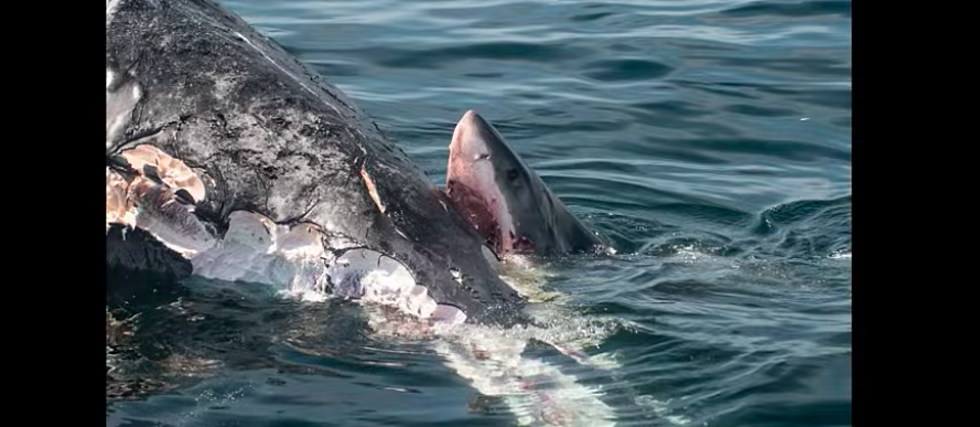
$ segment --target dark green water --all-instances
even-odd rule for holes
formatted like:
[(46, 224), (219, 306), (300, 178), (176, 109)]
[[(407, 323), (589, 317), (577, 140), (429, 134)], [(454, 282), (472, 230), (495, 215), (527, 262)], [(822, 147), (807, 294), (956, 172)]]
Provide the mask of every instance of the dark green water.
[[(551, 265), (548, 286), (573, 297), (578, 319), (617, 319), (588, 354), (613, 357), (619, 366), (607, 371), (585, 370), (542, 349), (540, 358), (578, 372), (582, 382), (601, 387), (621, 426), (842, 426), (851, 424), (850, 1), (669, 1), (277, 1), (239, 0), (224, 3), (347, 92), (437, 183), (443, 180), (452, 127), (466, 109), (476, 109), (493, 122), (566, 204), (588, 224), (614, 239), (620, 254), (605, 260), (573, 259)], [(381, 340), (366, 333), (352, 308), (328, 303), (313, 306), (277, 299), (258, 287), (196, 283), (181, 296), (160, 295), (161, 307), (145, 312), (139, 320), (141, 337), (130, 369), (175, 386), (146, 399), (107, 403), (107, 425), (266, 426), (512, 425), (517, 421), (494, 401), (476, 406), (475, 391), (425, 345)]]

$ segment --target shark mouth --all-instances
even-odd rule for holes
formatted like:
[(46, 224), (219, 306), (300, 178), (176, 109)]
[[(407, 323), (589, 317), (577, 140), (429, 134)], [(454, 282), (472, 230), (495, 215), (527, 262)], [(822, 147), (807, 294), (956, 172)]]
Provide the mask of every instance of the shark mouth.
[[(479, 191), (475, 190), (461, 181), (452, 180), (447, 183), (446, 192), (450, 199), (463, 216), (485, 241), (486, 245), (492, 248), (498, 255), (506, 252), (506, 248), (510, 245), (510, 241), (505, 239), (499, 219), (504, 214), (495, 214), (493, 207), (499, 208), (496, 201), (499, 198), (492, 198), (492, 202)], [(502, 225), (512, 228), (512, 224), (506, 223)], [(507, 237), (514, 233), (508, 233)]]
[[(481, 134), (481, 119), (472, 110), (467, 112), (455, 127), (449, 149), (449, 157), (446, 180), (446, 193), (452, 203), (489, 246), (493, 248), (499, 257), (504, 257), (512, 253), (526, 253), (534, 251), (534, 242), (519, 232), (518, 219), (512, 214), (513, 202), (504, 193), (505, 189), (497, 181), (502, 178), (495, 169), (492, 151)], [(514, 170), (509, 173), (518, 173)]]

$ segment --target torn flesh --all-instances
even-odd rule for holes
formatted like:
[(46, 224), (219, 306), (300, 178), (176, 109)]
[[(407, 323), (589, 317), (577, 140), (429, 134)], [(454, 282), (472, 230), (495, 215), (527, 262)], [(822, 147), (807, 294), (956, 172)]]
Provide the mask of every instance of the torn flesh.
[[(393, 308), (419, 319), (455, 324), (465, 322), (466, 314), (456, 308), (438, 305), (429, 295), (426, 287), (418, 285), (405, 267), (394, 259), (366, 249), (351, 249), (336, 259), (323, 248), (328, 239), (319, 226), (307, 222), (290, 226), (278, 224), (269, 218), (255, 212), (237, 211), (229, 214), (227, 232), (219, 239), (214, 237), (209, 230), (192, 212), (192, 206), (177, 201), (174, 188), (186, 190), (196, 201), (204, 195), (200, 178), (178, 160), (164, 154), (154, 147), (145, 145), (122, 152), (123, 156), (139, 174), (130, 180), (107, 167), (106, 174), (106, 219), (107, 233), (111, 222), (147, 230), (156, 238), (192, 263), (194, 275), (210, 279), (259, 283), (275, 286), (284, 294), (306, 300), (323, 300), (331, 293), (335, 296)], [(148, 165), (153, 167), (151, 177), (144, 174)]]
[[(376, 333), (437, 340), (432, 343), (449, 365), (483, 394), (502, 397), (521, 424), (568, 425), (602, 425), (612, 417), (611, 410), (600, 400), (598, 391), (578, 383), (576, 378), (547, 363), (521, 355), (528, 338), (510, 331), (465, 324), (466, 314), (455, 307), (437, 304), (426, 287), (418, 284), (404, 265), (378, 252), (361, 248), (350, 249), (336, 258), (324, 251), (325, 234), (316, 224), (281, 225), (258, 213), (241, 211), (230, 213), (227, 231), (221, 239), (215, 239), (186, 206), (175, 200), (173, 187), (184, 185), (165, 173), (154, 177), (138, 176), (129, 182), (121, 175), (107, 168), (107, 223), (118, 222), (147, 229), (163, 242), (192, 261), (194, 275), (207, 278), (268, 284), (278, 287), (283, 293), (306, 299), (322, 299), (328, 296), (356, 300), (367, 308), (379, 307), (400, 313), (401, 318), (371, 315), (369, 323)], [(135, 165), (166, 165), (160, 158), (138, 151), (125, 158)], [(560, 340), (550, 340), (557, 349), (580, 360), (580, 354), (560, 345)], [(492, 252), (484, 249), (489, 261)]]
[(338, 297), (358, 300), (366, 303), (392, 307), (417, 318), (453, 324), (464, 323), (466, 314), (454, 307), (438, 304), (428, 293), (428, 289), (424, 286), (418, 285), (406, 267), (394, 259), (372, 250), (359, 248), (347, 251), (336, 260), (327, 271), (333, 286), (333, 294)]

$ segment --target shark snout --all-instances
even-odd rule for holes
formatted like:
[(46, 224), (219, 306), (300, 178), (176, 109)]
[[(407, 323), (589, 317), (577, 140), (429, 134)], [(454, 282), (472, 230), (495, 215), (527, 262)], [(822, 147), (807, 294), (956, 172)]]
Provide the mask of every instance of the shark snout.
[(458, 161), (472, 162), (484, 158), (489, 155), (488, 149), (485, 142), (482, 137), (483, 131), (486, 127), (485, 121), (473, 110), (468, 110), (457, 123), (454, 130), (453, 135), (449, 148), (451, 162)]

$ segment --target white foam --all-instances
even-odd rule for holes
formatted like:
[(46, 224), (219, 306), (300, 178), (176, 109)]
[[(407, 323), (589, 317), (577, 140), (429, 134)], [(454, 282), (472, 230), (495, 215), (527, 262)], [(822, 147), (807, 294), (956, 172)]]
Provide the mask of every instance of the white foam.
[(527, 343), (527, 338), (504, 330), (466, 324), (458, 326), (441, 334), (433, 344), (437, 352), (446, 359), (446, 364), (464, 378), (483, 395), (501, 397), (520, 425), (613, 426), (615, 417), (614, 411), (599, 398), (603, 394), (599, 389), (580, 384), (575, 376), (564, 373), (556, 367), (540, 360), (523, 357), (522, 353)]
[[(597, 388), (582, 384), (576, 376), (565, 373), (557, 366), (523, 356), (522, 352), (530, 339), (550, 343), (559, 351), (573, 358), (580, 363), (603, 369), (612, 369), (622, 367), (611, 357), (588, 356), (581, 350), (586, 346), (594, 346), (617, 326), (610, 323), (595, 324), (593, 319), (584, 318), (576, 313), (553, 308), (543, 308), (544, 316), (537, 316), (552, 327), (521, 326), (510, 329), (502, 329), (465, 323), (464, 314), (453, 307), (440, 304), (428, 318), (431, 322), (412, 322), (408, 319), (395, 319), (382, 312), (367, 310), (370, 324), (376, 334), (401, 338), (426, 338), (448, 366), (481, 394), (499, 397), (520, 425), (607, 426), (615, 425), (615, 411), (601, 399), (602, 392)], [(362, 257), (361, 266), (378, 265), (379, 257)]]
[(650, 409), (658, 416), (674, 425), (681, 426), (686, 426), (691, 424), (691, 418), (681, 415), (676, 415), (670, 414), (671, 410), (668, 405), (669, 401), (661, 401), (649, 395), (641, 395), (634, 397), (633, 401), (637, 406)]

